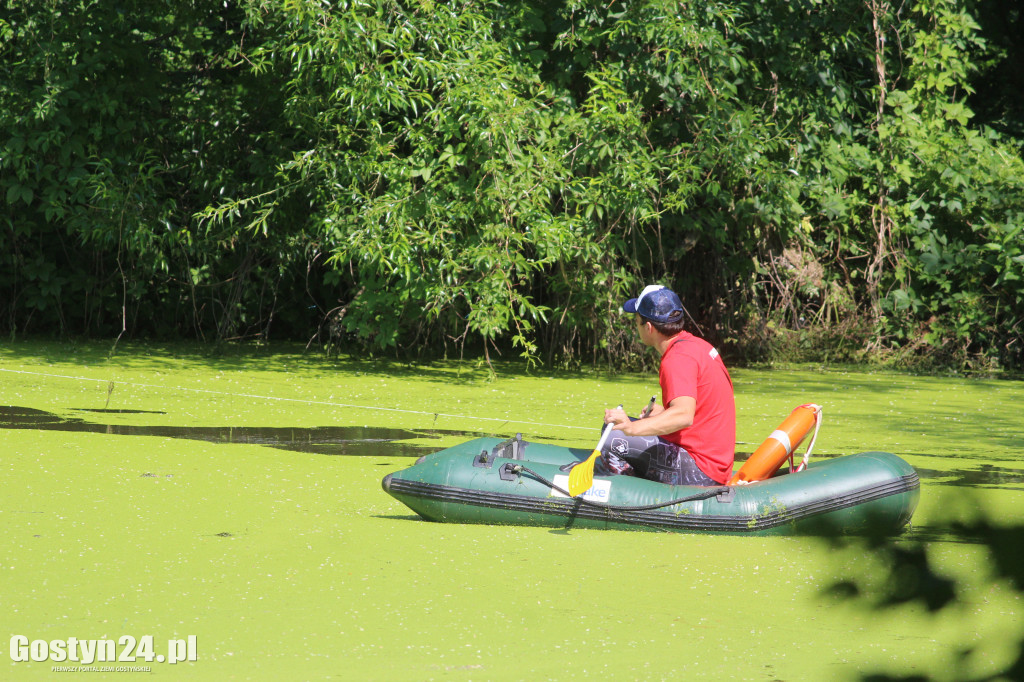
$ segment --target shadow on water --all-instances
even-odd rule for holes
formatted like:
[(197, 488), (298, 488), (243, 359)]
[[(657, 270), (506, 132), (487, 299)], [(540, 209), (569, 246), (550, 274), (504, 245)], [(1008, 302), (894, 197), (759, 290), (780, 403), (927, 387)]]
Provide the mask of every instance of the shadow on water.
[[(437, 449), (428, 445), (419, 445), (402, 441), (428, 438), (435, 439), (445, 436), (459, 436), (471, 438), (487, 435), (477, 432), (446, 430), (426, 430), (420, 431), (394, 428), (356, 426), (299, 428), (279, 427), (194, 427), (121, 425), (93, 423), (74, 418), (65, 418), (53, 413), (29, 408), (0, 406), (0, 429), (21, 429), (133, 436), (150, 436), (196, 440), (215, 443), (233, 443), (252, 444), (305, 453), (346, 456), (376, 456), (417, 457)], [(80, 409), (84, 412), (148, 414), (162, 414), (162, 412), (134, 410), (98, 410)]]
[(997, 486), (1003, 488), (1024, 489), (1024, 470), (1012, 469), (985, 464), (981, 464), (976, 470), (958, 470), (946, 471), (918, 468), (916, 470), (922, 479), (944, 479), (935, 481), (937, 484), (964, 487)]
[[(438, 439), (444, 436), (472, 438), (497, 434), (469, 431), (431, 429), (415, 430), (381, 427), (353, 426), (301, 428), (283, 427), (192, 427), (101, 424), (74, 418), (66, 418), (46, 411), (22, 407), (0, 406), (0, 429), (20, 429), (173, 438), (230, 444), (251, 444), (298, 452), (342, 456), (374, 456), (417, 457), (437, 450), (435, 446), (403, 442), (408, 440)], [(1024, 470), (981, 464), (976, 468), (941, 470), (916, 468), (921, 480), (930, 480), (939, 485), (958, 487), (1024, 489)], [(165, 414), (159, 411), (120, 409), (99, 409), (77, 408), (79, 412), (107, 414)], [(736, 452), (737, 463), (746, 460), (750, 453)], [(824, 453), (815, 455), (816, 459), (837, 456)]]

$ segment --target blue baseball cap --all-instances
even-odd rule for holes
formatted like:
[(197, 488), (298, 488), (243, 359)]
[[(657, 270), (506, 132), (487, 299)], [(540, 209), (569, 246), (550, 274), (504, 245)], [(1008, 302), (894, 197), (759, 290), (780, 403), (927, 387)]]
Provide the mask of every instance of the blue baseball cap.
[(677, 322), (685, 310), (678, 296), (672, 291), (661, 285), (647, 285), (638, 297), (627, 300), (622, 306), (623, 311), (630, 313), (637, 313), (647, 319), (660, 323)]

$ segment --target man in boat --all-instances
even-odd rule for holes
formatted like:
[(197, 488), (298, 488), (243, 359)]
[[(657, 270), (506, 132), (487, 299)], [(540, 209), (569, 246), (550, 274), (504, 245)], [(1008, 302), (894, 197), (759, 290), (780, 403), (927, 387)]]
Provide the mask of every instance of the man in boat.
[(651, 285), (644, 288), (640, 295), (625, 302), (622, 307), (625, 312), (634, 314), (642, 342), (658, 351), (661, 357), (659, 378), (662, 394), (662, 404), (654, 406), (639, 419), (630, 419), (622, 408), (605, 409), (605, 422), (614, 426), (595, 466), (595, 473), (602, 475), (634, 475), (670, 484), (712, 486), (726, 483), (732, 475), (735, 451), (736, 413), (731, 378), (717, 350), (705, 340), (684, 331), (684, 309), (678, 295), (663, 286)]

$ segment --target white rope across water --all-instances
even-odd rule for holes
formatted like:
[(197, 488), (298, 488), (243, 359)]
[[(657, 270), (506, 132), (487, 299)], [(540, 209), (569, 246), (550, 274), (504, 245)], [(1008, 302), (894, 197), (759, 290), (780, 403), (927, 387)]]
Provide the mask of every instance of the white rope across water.
[(568, 429), (577, 429), (596, 430), (593, 426), (586, 427), (573, 425), (555, 424), (505, 418), (494, 418), (388, 407), (359, 405), (329, 401), (271, 396), (175, 386), (158, 385), (136, 382), (104, 379), (0, 368), (0, 372), (72, 380), (124, 385), (144, 388), (202, 393), (232, 397), (307, 404), (353, 409), (394, 412), (408, 414), (426, 415), (449, 418), (499, 422)]

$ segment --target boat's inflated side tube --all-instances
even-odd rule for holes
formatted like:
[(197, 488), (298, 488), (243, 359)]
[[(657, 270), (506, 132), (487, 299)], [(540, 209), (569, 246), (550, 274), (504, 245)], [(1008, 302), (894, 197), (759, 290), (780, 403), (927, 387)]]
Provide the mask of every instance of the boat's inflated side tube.
[(770, 478), (793, 453), (813, 427), (820, 424), (821, 406), (814, 404), (807, 404), (796, 407), (789, 416), (758, 448), (731, 479), (729, 485), (752, 483)]
[(782, 474), (752, 485), (727, 487), (673, 486), (631, 476), (597, 476), (591, 489), (575, 499), (567, 495), (567, 466), (585, 460), (591, 450), (522, 441), (523, 459), (509, 457), (513, 452), (496, 438), (478, 438), (429, 455), (419, 463), (385, 476), (382, 488), (426, 520), (443, 522), (709, 533), (772, 535), (857, 533), (897, 534), (910, 520), (919, 499), (918, 474), (905, 461), (890, 453), (867, 452), (813, 462), (800, 474)]

